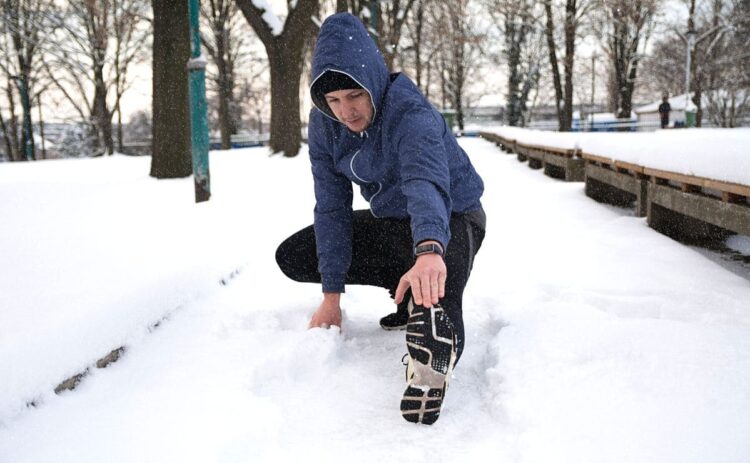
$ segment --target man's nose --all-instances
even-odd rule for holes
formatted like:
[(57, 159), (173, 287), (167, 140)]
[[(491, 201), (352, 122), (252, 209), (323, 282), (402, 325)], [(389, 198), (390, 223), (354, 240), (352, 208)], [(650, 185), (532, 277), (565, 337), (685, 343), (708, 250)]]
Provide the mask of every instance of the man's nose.
[(356, 112), (355, 105), (351, 102), (344, 100), (342, 104), (342, 109), (344, 114), (347, 115), (351, 114), (355, 112)]

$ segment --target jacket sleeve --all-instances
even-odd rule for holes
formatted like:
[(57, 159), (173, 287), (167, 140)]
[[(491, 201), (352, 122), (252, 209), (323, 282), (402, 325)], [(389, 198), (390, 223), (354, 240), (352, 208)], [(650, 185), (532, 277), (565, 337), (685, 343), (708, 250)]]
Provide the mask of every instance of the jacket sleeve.
[(314, 212), (314, 226), (318, 259), (318, 270), (321, 275), (322, 287), (323, 292), (345, 292), (345, 278), (351, 262), (352, 244), (352, 186), (350, 180), (335, 170), (331, 145), (322, 116), (313, 108), (308, 131), (309, 151), (314, 182), (314, 189), (316, 201)]
[(450, 230), (449, 223), (452, 207), (450, 192), (450, 176), (447, 155), (443, 142), (443, 135), (446, 128), (444, 121), (440, 114), (430, 108), (419, 107), (405, 112), (395, 130), (401, 173), (401, 189), (407, 200), (407, 211), (411, 220), (412, 238), (415, 245), (421, 241), (431, 239), (439, 241), (446, 250), (450, 239)]

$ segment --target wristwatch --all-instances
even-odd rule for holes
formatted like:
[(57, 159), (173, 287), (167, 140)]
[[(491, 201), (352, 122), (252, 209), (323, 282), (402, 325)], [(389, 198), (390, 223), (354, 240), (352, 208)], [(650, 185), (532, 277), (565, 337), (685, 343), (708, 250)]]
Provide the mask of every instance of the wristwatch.
[(442, 250), (441, 246), (435, 243), (430, 243), (428, 244), (418, 244), (414, 249), (414, 253), (415, 257), (426, 254), (436, 254), (442, 257), (444, 256), (443, 250)]

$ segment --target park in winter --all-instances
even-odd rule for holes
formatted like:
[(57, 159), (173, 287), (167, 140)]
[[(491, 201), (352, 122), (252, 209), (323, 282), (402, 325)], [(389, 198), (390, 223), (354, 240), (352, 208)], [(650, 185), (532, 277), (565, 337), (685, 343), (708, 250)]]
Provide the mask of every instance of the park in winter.
[(738, 463), (750, 461), (750, 40), (750, 0), (181, 0), (8, 0), (0, 3), (0, 422), (0, 463), (283, 462), (611, 462)]

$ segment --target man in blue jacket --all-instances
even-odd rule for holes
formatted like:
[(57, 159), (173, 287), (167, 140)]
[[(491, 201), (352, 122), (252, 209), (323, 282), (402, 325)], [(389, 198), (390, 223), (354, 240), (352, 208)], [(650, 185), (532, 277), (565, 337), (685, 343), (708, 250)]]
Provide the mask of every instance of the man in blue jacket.
[[(462, 296), (477, 252), (485, 235), (485, 216), (480, 200), (483, 190), (483, 182), (441, 116), (408, 77), (400, 73), (390, 74), (378, 49), (358, 18), (346, 13), (330, 16), (321, 27), (313, 59), (311, 95), (315, 108), (311, 111), (308, 134), (316, 202), (313, 225), (291, 236), (278, 247), (276, 259), (284, 274), (297, 281), (322, 283), (323, 300), (310, 322), (310, 327), (341, 326), (340, 295), (348, 284), (373, 285), (389, 289), (398, 310), (380, 320), (384, 329), (405, 329), (408, 354), (407, 387), (400, 404), (403, 417), (409, 421), (431, 424), (439, 417), (447, 382), (464, 346)], [(370, 205), (370, 210), (352, 211), (352, 184), (356, 184)]]

